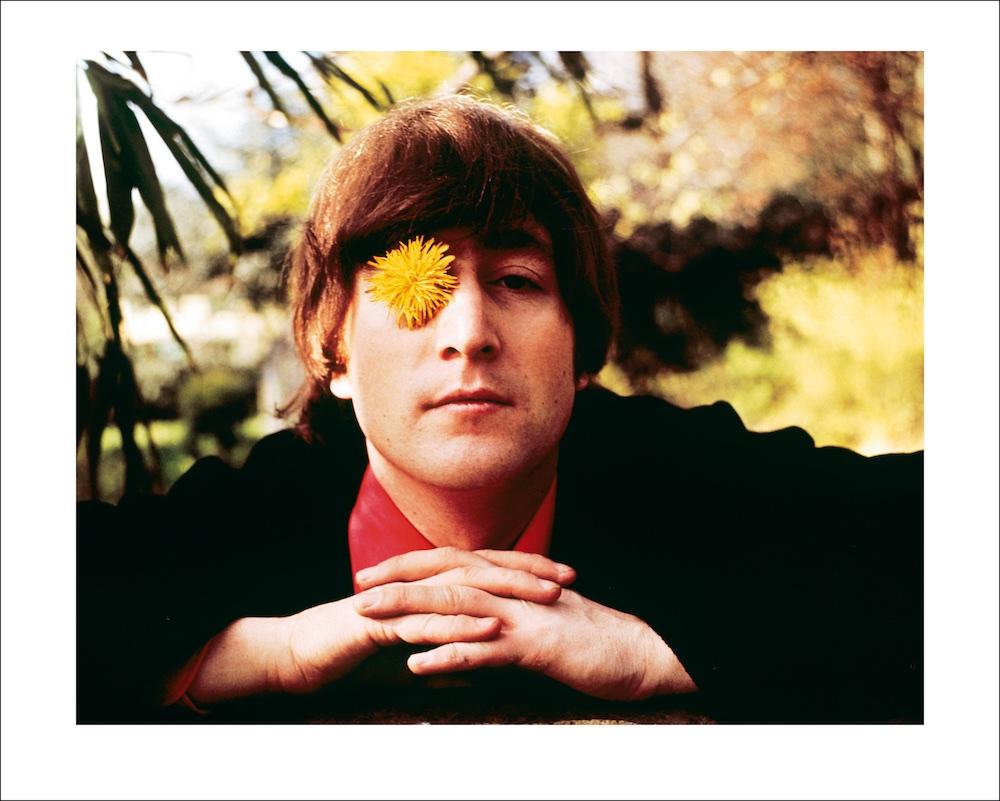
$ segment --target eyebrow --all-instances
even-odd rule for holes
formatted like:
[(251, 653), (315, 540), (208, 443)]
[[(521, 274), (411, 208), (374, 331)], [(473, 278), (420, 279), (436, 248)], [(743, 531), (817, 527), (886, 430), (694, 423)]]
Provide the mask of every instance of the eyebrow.
[(552, 255), (551, 247), (529, 231), (523, 228), (508, 228), (489, 231), (483, 239), (483, 244), (487, 249), (502, 250), (534, 249), (548, 256)]

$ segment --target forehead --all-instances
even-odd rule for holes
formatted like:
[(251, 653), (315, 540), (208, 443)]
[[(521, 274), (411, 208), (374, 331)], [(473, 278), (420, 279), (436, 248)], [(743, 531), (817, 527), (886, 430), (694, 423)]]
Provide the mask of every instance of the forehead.
[(552, 259), (552, 238), (543, 227), (534, 221), (529, 220), (523, 223), (506, 226), (495, 226), (483, 231), (476, 231), (466, 228), (448, 228), (432, 232), (432, 236), (457, 245), (467, 243), (491, 251), (533, 251), (542, 256)]

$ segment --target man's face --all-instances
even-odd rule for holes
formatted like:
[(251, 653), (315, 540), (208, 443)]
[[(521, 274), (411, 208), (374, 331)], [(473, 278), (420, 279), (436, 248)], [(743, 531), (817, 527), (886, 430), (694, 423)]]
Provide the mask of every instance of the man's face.
[(560, 293), (548, 234), (531, 224), (487, 242), (458, 229), (438, 231), (433, 239), (449, 244), (448, 254), (455, 257), (448, 271), (459, 279), (448, 303), (423, 327), (412, 329), (398, 327), (395, 312), (366, 292), (370, 267), (358, 273), (351, 307), (345, 323), (344, 341), (347, 369), (330, 383), (335, 395), (352, 400), (374, 466), (402, 472), (425, 484), (452, 489), (500, 487), (552, 462), (569, 420), (575, 394), (573, 325)]

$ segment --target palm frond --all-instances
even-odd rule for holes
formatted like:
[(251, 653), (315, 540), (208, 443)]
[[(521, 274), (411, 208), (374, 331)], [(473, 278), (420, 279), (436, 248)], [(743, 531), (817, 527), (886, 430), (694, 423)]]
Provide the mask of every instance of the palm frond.
[(339, 80), (359, 92), (366, 101), (377, 111), (384, 111), (385, 107), (378, 101), (370, 91), (356, 80), (341, 67), (336, 62), (332, 57), (324, 55), (317, 55), (303, 51), (320, 75), (329, 83), (335, 80)]
[(329, 133), (338, 143), (343, 141), (338, 127), (325, 112), (322, 106), (311, 92), (298, 72), (292, 68), (282, 56), (277, 51), (265, 51), (264, 55), (280, 72), (294, 82), (310, 107), (323, 123)]

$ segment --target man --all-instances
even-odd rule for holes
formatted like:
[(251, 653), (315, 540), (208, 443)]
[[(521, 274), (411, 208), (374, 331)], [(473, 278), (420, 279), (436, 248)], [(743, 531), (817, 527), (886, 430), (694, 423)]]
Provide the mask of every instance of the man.
[(253, 699), (321, 698), (326, 709), (394, 696), (400, 686), (434, 704), (449, 697), (433, 677), (468, 678), (463, 696), (597, 698), (620, 702), (693, 695), (719, 720), (867, 720), (920, 718), (920, 456), (866, 459), (839, 449), (819, 449), (797, 428), (762, 436), (748, 432), (725, 403), (688, 412), (650, 398), (621, 399), (587, 384), (604, 362), (615, 332), (616, 282), (596, 213), (568, 159), (550, 136), (514, 113), (460, 97), (403, 105), (354, 139), (323, 177), (289, 271), (295, 335), (308, 375), (298, 428), (261, 441), (240, 471), (204, 459), (166, 497), (81, 507), (80, 636), (80, 719), (118, 719), (155, 702), (219, 714)]

